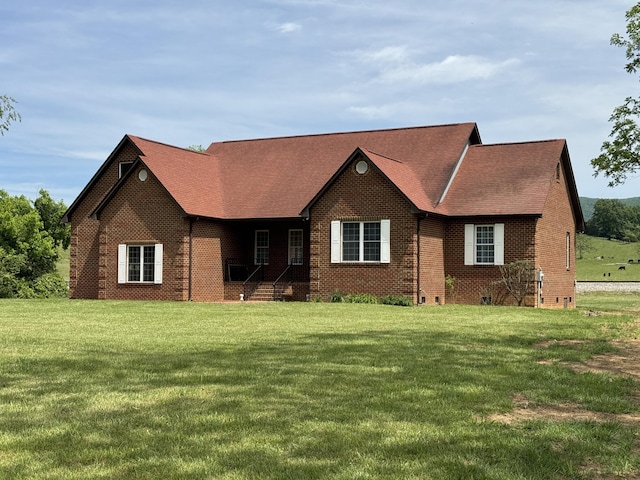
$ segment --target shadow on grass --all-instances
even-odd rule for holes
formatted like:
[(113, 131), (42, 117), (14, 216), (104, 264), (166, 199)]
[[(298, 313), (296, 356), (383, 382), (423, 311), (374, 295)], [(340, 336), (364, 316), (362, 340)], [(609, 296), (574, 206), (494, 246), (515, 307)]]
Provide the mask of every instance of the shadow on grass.
[(632, 453), (634, 432), (619, 425), (573, 422), (562, 424), (540, 421), (510, 426), (478, 420), (485, 414), (511, 409), (511, 394), (523, 391), (529, 399), (596, 405), (600, 408), (633, 410), (629, 382), (596, 375), (578, 375), (560, 366), (537, 364), (531, 342), (516, 338), (471, 339), (448, 333), (397, 331), (353, 334), (320, 334), (240, 345), (224, 344), (206, 351), (176, 352), (112, 351), (107, 350), (71, 351), (43, 358), (18, 356), (4, 364), (0, 374), (0, 478), (268, 478), (507, 478), (583, 478), (581, 467), (594, 459), (613, 470), (618, 462), (638, 463), (638, 452)]

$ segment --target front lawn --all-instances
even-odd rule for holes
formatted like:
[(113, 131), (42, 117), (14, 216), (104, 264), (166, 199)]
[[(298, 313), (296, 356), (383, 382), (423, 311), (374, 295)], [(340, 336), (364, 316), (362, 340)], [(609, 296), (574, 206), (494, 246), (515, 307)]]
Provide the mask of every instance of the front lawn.
[[(586, 316), (584, 310), (560, 311), (475, 306), (397, 307), (377, 305), (296, 303), (216, 304), (93, 301), (0, 300), (0, 478), (15, 479), (381, 479), (542, 479), (631, 478), (640, 468), (638, 417), (638, 380), (604, 373), (575, 373), (566, 362), (585, 362), (594, 355), (614, 351), (611, 340), (638, 336), (631, 313), (640, 306), (640, 296), (629, 295), (624, 306), (629, 313)], [(603, 417), (532, 418), (520, 421), (502, 421), (497, 418), (524, 406), (530, 409), (562, 405)], [(590, 310), (598, 310), (598, 296), (584, 297)]]

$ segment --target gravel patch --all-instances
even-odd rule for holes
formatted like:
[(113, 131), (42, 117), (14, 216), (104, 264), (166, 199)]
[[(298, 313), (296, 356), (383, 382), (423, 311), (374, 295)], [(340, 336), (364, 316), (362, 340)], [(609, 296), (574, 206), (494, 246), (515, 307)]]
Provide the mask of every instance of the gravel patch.
[(579, 293), (589, 292), (606, 291), (640, 291), (640, 282), (585, 282), (581, 281), (576, 283), (576, 292)]

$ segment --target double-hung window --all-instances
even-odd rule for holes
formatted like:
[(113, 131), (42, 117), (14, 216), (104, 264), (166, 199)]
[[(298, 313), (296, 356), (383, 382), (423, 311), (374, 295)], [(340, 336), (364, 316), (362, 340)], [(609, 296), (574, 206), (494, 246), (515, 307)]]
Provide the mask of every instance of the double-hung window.
[(163, 244), (137, 245), (132, 245), (122, 244), (118, 246), (118, 283), (143, 283), (162, 284)]
[(465, 224), (465, 242), (464, 261), (465, 265), (504, 265), (504, 224), (491, 224), (483, 225)]
[(269, 230), (255, 230), (255, 244), (254, 261), (255, 265), (269, 265)]
[(385, 219), (380, 221), (333, 221), (331, 225), (331, 263), (365, 262), (390, 263), (390, 221)]
[(289, 265), (303, 265), (303, 230), (299, 229), (290, 229), (289, 232)]

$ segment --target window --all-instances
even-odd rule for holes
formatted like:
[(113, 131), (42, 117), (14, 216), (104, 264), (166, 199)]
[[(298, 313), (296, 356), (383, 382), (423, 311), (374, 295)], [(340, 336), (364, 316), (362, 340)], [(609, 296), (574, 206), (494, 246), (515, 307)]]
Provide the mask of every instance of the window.
[(269, 230), (256, 230), (255, 235), (255, 252), (254, 261), (255, 265), (269, 265)]
[(571, 236), (570, 232), (566, 232), (566, 243), (565, 247), (566, 251), (566, 257), (565, 264), (566, 270), (570, 270), (571, 264)]
[(129, 170), (132, 166), (134, 162), (120, 162), (119, 165), (119, 178), (123, 177)]
[(480, 264), (494, 264), (494, 258), (495, 249), (494, 242), (494, 225), (489, 226), (475, 226), (475, 242), (476, 246), (475, 251), (475, 263)]
[(145, 283), (162, 284), (163, 244), (141, 245), (130, 245), (122, 244), (118, 246), (118, 283)]
[(504, 224), (497, 224), (481, 225), (467, 224), (465, 227), (465, 250), (464, 261), (465, 265), (504, 265)]
[(299, 229), (295, 229), (289, 230), (289, 265), (303, 265), (303, 230)]
[(373, 221), (347, 222), (333, 221), (331, 225), (331, 263), (356, 262), (367, 262), (390, 263), (390, 220)]

